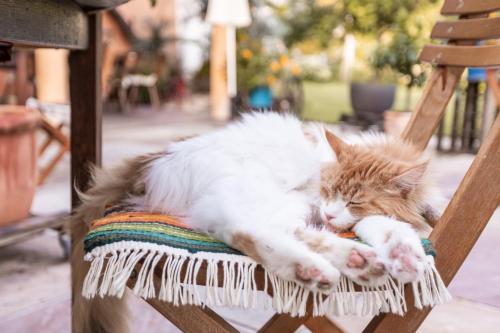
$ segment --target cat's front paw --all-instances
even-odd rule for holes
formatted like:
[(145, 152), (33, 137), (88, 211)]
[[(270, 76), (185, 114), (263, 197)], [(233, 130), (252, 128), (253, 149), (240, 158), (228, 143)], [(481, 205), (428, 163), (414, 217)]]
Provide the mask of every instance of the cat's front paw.
[(329, 289), (338, 283), (340, 276), (340, 272), (333, 267), (319, 267), (314, 265), (310, 265), (303, 263), (297, 263), (295, 266), (295, 275), (298, 280), (309, 289), (313, 290), (318, 289), (325, 290)]
[(384, 263), (380, 259), (374, 250), (361, 244), (357, 244), (352, 247), (345, 260), (344, 265), (341, 264), (341, 267), (338, 267), (342, 272), (344, 274), (352, 280), (361, 285), (372, 286), (376, 286), (381, 285), (387, 281), (387, 271)]
[(425, 269), (425, 252), (418, 237), (402, 237), (395, 233), (388, 236), (388, 240), (382, 245), (382, 255), (386, 258), (385, 262), (391, 276), (397, 280), (406, 283), (415, 281), (422, 277)]
[(387, 281), (388, 275), (385, 266), (383, 262), (373, 248), (353, 240), (341, 238), (327, 231), (318, 231), (305, 228), (297, 231), (296, 236), (301, 240), (307, 243), (312, 250), (320, 254), (343, 274), (352, 280), (362, 285), (375, 286), (382, 285)]

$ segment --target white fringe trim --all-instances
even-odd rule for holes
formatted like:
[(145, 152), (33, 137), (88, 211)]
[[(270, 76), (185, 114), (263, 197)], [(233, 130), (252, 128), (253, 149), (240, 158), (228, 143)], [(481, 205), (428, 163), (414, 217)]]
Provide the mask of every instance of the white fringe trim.
[[(85, 255), (85, 260), (92, 263), (85, 279), (82, 292), (83, 296), (87, 298), (110, 296), (122, 297), (126, 288), (127, 282), (138, 262), (143, 260), (133, 292), (144, 299), (155, 298), (178, 305), (189, 305), (226, 306), (247, 308), (272, 307), (277, 313), (288, 313), (292, 316), (305, 316), (307, 298), (312, 295), (314, 316), (330, 314), (339, 315), (375, 315), (381, 312), (389, 312), (403, 316), (407, 309), (404, 285), (390, 278), (383, 286), (373, 287), (362, 287), (362, 292), (355, 291), (353, 282), (344, 276), (329, 294), (309, 291), (297, 283), (283, 280), (267, 272), (265, 274), (265, 287), (271, 285), (274, 294), (266, 299), (265, 304), (258, 304), (258, 292), (254, 272), (258, 265), (253, 259), (240, 255), (201, 252), (193, 254), (185, 250), (165, 246), (129, 241), (123, 241), (95, 248), (92, 252)], [(417, 309), (444, 303), (450, 300), (451, 296), (436, 269), (433, 256), (427, 256), (427, 265), (423, 278), (411, 284)], [(156, 290), (154, 284), (154, 270), (162, 258), (164, 258), (160, 290)], [(200, 268), (203, 263), (207, 263), (206, 282), (203, 287), (196, 284)], [(218, 278), (219, 263), (222, 264), (224, 280), (220, 288)], [(182, 279), (181, 269), (186, 264), (184, 279)]]

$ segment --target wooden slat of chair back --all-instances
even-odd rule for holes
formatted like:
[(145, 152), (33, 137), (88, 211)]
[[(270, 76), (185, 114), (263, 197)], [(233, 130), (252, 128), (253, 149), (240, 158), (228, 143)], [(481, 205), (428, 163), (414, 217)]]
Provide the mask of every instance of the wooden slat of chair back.
[(496, 0), (446, 0), (442, 8), (441, 13), (443, 15), (465, 15), (472, 14), (489, 13), (500, 10), (500, 1)]
[(500, 9), (500, 0), (485, 1), (451, 0), (446, 0), (442, 9), (443, 14), (451, 14), (460, 15), (460, 20), (438, 22), (434, 27), (431, 33), (431, 38), (444, 39), (448, 40), (448, 45), (428, 45), (424, 47), (419, 57), (420, 61), (442, 66), (469, 67), (491, 67), (500, 65), (500, 45), (475, 45), (482, 40), (488, 40), (500, 38), (500, 18), (488, 18), (490, 12)]
[(500, 66), (500, 45), (482, 46), (467, 46), (445, 45), (426, 45), (422, 51), (419, 58), (422, 61), (437, 65), (472, 67), (483, 67)]
[(495, 39), (500, 38), (500, 17), (496, 17), (492, 18), (488, 18), (466, 19), (450, 21), (441, 21), (436, 23), (431, 33), (431, 38), (436, 39), (459, 40), (476, 40)]

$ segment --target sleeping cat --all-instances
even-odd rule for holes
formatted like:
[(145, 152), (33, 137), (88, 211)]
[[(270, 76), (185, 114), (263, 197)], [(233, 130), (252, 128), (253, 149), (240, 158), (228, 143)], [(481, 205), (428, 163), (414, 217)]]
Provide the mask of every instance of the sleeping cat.
[[(162, 152), (137, 158), (110, 172), (96, 169), (93, 186), (81, 196), (83, 204), (76, 210), (72, 223), (76, 242), (72, 266), (82, 271), (74, 272), (74, 311), (80, 312), (81, 320), (75, 324), (75, 332), (122, 332), (119, 301), (113, 298), (82, 300), (80, 293), (83, 278), (89, 266), (83, 260), (81, 240), (87, 231), (87, 223), (102, 215), (105, 205), (125, 200), (153, 211), (182, 216), (190, 227), (210, 234), (252, 257), (269, 271), (284, 279), (297, 281), (312, 289), (333, 287), (343, 273), (364, 286), (384, 283), (388, 274), (404, 282), (415, 280), (422, 273), (424, 253), (416, 231), (429, 228), (423, 216), (427, 209), (424, 175), (426, 163), (410, 144), (380, 136), (365, 136), (350, 144), (317, 126), (304, 125), (294, 117), (270, 113), (256, 113), (243, 116), (242, 120), (214, 132), (171, 144)], [(371, 246), (338, 237), (330, 231), (352, 229)], [(307, 222), (313, 222), (318, 214), (326, 228), (309, 227)]]

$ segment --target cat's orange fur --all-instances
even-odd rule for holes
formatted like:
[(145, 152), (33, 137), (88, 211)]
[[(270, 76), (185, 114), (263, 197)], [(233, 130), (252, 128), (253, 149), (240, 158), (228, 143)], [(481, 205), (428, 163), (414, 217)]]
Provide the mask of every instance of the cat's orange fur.
[(426, 183), (423, 178), (428, 163), (422, 156), (422, 152), (417, 149), (410, 143), (399, 139), (389, 140), (382, 140), (369, 146), (347, 144), (327, 130), (326, 135), (329, 143), (337, 155), (337, 161), (327, 164), (322, 168), (321, 181), (321, 196), (327, 200), (340, 193), (346, 203), (352, 215), (359, 219), (371, 215), (381, 215), (392, 216), (402, 221), (408, 222), (421, 231), (429, 228), (428, 224), (424, 216), (427, 212), (424, 197)]

